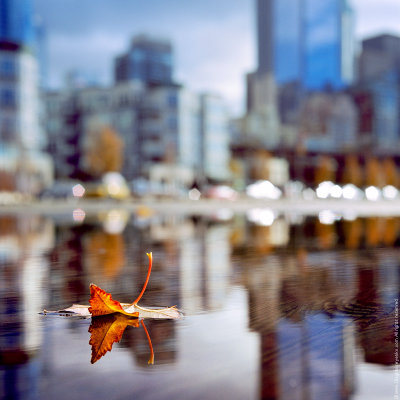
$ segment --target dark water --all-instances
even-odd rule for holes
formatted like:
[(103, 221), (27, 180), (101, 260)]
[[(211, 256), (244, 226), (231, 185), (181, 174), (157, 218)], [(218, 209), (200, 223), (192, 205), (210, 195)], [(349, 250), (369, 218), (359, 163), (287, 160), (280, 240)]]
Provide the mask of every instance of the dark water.
[[(190, 218), (151, 215), (145, 211), (133, 217), (116, 211), (93, 218), (77, 212), (73, 215), (0, 217), (0, 399), (223, 399), (364, 399), (396, 399), (396, 374), (398, 305), (400, 281), (400, 220), (388, 218), (346, 220), (334, 218), (273, 217), (269, 211), (250, 213), (249, 218), (224, 213), (218, 217)], [(143, 326), (127, 326), (120, 342), (95, 363), (91, 365), (90, 320), (39, 315), (40, 310), (59, 309), (75, 303), (88, 304), (90, 283), (94, 282), (122, 302), (131, 302), (140, 291), (147, 272), (147, 256), (148, 251), (153, 251), (154, 265), (149, 286), (140, 304), (152, 306), (178, 306), (186, 316), (180, 321), (146, 320), (145, 324), (154, 350), (154, 365), (148, 364), (150, 353), (149, 342)]]

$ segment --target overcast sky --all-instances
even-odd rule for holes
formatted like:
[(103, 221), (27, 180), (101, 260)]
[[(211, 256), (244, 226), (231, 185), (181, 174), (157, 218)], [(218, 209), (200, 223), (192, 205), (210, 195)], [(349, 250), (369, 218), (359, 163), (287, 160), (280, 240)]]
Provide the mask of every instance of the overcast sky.
[[(63, 85), (65, 73), (70, 70), (79, 70), (101, 83), (110, 83), (112, 78), (113, 57), (125, 51), (132, 36), (139, 33), (144, 33), (169, 38), (174, 45), (175, 59), (175, 79), (195, 90), (203, 90), (216, 92), (224, 96), (235, 113), (242, 111), (244, 98), (244, 74), (255, 68), (255, 51), (254, 0), (203, 0), (199, 1), (183, 0), (35, 0), (37, 13), (43, 18), (47, 31), (48, 75), (49, 87), (56, 88)], [(400, 0), (351, 0), (356, 14), (356, 35), (358, 39), (386, 32), (400, 34)]]

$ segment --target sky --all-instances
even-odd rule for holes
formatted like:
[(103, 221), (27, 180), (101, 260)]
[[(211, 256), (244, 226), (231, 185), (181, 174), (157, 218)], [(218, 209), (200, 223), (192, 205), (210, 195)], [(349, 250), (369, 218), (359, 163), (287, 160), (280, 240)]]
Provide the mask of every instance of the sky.
[[(112, 82), (113, 74), (113, 59), (128, 48), (130, 40), (134, 35), (142, 33), (170, 39), (174, 46), (175, 64), (175, 80), (194, 90), (219, 93), (226, 99), (232, 113), (239, 114), (244, 108), (245, 74), (255, 69), (256, 64), (255, 59), (256, 55), (254, 6), (255, 0), (205, 0), (199, 1), (173, 0), (35, 0), (36, 12), (43, 19), (47, 33), (47, 83), (50, 88), (58, 88), (63, 87), (67, 71), (78, 70), (100, 84), (108, 84)], [(382, 33), (392, 33), (400, 35), (400, 0), (351, 0), (356, 15), (356, 39), (360, 39)]]

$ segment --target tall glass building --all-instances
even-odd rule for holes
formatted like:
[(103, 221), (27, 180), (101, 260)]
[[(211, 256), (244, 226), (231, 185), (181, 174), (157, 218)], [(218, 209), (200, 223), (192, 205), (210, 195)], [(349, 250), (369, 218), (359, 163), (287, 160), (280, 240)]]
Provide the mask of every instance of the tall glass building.
[(346, 86), (352, 82), (354, 73), (354, 32), (353, 11), (346, 0), (257, 0), (258, 72), (272, 72), (278, 84), (283, 84), (296, 81), (301, 83), (304, 88), (310, 90), (318, 90), (328, 86), (339, 88)]
[(0, 40), (16, 43), (20, 45), (25, 45), (29, 46), (33, 45), (34, 39), (34, 30), (32, 18), (33, 11), (32, 0), (0, 0)]
[(313, 89), (320, 89), (326, 86), (331, 86), (335, 88), (340, 88), (351, 83), (353, 79), (354, 67), (353, 24), (353, 13), (346, 0), (306, 0), (304, 3), (304, 30), (303, 34), (304, 48), (303, 53), (304, 61), (304, 70), (303, 81), (306, 88)]
[[(302, 20), (302, 1), (296, 0), (279, 0), (274, 2), (274, 6), (273, 11), (274, 15), (273, 22), (273, 56), (272, 54), (274, 68), (275, 78), (278, 83), (283, 83), (299, 81), (302, 74), (303, 67), (302, 62), (303, 39), (302, 35), (303, 31)], [(259, 41), (263, 43), (263, 39), (259, 37)]]

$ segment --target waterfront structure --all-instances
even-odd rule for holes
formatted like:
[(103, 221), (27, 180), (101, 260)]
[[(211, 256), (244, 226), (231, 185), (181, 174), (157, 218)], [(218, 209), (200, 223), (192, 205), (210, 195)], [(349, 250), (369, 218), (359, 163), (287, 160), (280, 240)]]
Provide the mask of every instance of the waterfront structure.
[(0, 171), (1, 175), (0, 190), (16, 190), (27, 193), (37, 193), (42, 187), (52, 182), (52, 164), (50, 158), (41, 151), (46, 142), (39, 123), (38, 65), (34, 52), (34, 40), (32, 20), (32, 5), (30, 0), (13, 1), (1, 0), (0, 5), (0, 162)]
[(171, 43), (167, 40), (154, 38), (144, 35), (140, 35), (133, 38), (131, 45), (127, 52), (117, 57), (114, 64), (114, 74), (115, 82), (122, 82), (134, 80), (147, 84), (170, 84), (173, 80), (173, 53)]

